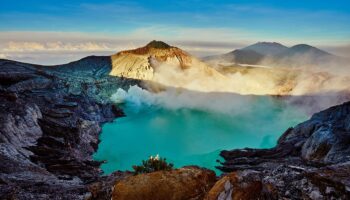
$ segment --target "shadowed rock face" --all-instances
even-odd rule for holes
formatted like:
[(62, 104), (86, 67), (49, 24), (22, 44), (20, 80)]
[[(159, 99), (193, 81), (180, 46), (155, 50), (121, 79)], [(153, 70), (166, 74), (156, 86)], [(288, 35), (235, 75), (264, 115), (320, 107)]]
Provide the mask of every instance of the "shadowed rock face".
[[(239, 183), (245, 183), (249, 173), (252, 171), (257, 175), (255, 180), (266, 186), (273, 187), (277, 194), (278, 199), (284, 198), (301, 199), (299, 198), (322, 199), (348, 199), (350, 196), (350, 180), (348, 176), (350, 168), (350, 102), (341, 105), (332, 107), (326, 110), (313, 115), (310, 120), (304, 122), (293, 128), (288, 129), (280, 138), (276, 147), (271, 149), (260, 150), (256, 149), (249, 149), (226, 151), (222, 151), (221, 155), (225, 160), (219, 168), (225, 172), (235, 172), (241, 175)], [(268, 194), (276, 196), (275, 192)]]
[[(130, 80), (124, 80), (105, 76), (101, 78), (101, 73), (91, 73), (91, 65), (98, 65), (96, 69), (110, 68), (107, 62), (95, 63), (84, 59), (83, 63), (79, 62), (69, 64), (73, 69), (65, 71), (57, 67), (45, 67), (4, 60), (0, 60), (0, 181), (0, 199), (83, 199), (91, 195), (86, 183), (100, 180), (99, 176), (101, 172), (99, 168), (100, 163), (92, 160), (91, 156), (98, 146), (98, 135), (101, 130), (100, 123), (110, 121), (123, 114), (120, 110), (104, 100), (108, 94), (121, 86), (137, 82)], [(122, 174), (116, 174), (108, 178), (114, 180)]]

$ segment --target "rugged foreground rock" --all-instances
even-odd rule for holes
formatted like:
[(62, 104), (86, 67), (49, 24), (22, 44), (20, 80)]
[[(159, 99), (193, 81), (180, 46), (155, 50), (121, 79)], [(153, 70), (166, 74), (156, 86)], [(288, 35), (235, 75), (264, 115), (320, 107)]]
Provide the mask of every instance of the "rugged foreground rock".
[[(313, 115), (311, 119), (287, 130), (280, 138), (275, 148), (259, 150), (255, 149), (246, 149), (221, 152), (221, 156), (225, 159), (221, 167), (217, 167), (225, 172), (234, 172), (229, 174), (222, 180), (228, 186), (224, 188), (218, 184), (215, 190), (210, 192), (210, 197), (217, 197), (221, 192), (232, 193), (232, 197), (235, 197), (237, 189), (239, 191), (243, 189), (252, 192), (260, 191), (258, 197), (262, 199), (350, 199), (350, 102), (335, 106)], [(248, 189), (252, 183), (260, 185), (258, 190), (252, 190)]]
[(199, 199), (203, 199), (205, 195), (216, 181), (216, 177), (214, 172), (210, 170), (201, 169), (197, 167), (185, 167), (176, 170), (168, 171), (161, 171), (133, 176), (120, 181), (115, 185), (113, 190), (112, 199), (119, 200), (163, 200), (168, 199), (166, 200)]
[[(98, 143), (98, 136), (101, 130), (100, 124), (124, 114), (110, 103), (103, 101), (105, 95), (121, 86), (133, 83), (133, 81), (107, 77), (102, 74), (110, 71), (111, 66), (109, 57), (90, 57), (66, 66), (50, 67), (45, 67), (4, 60), (0, 60), (0, 174), (0, 199), (84, 199), (92, 195), (88, 188), (89, 183), (99, 181), (101, 172), (99, 168), (100, 163), (92, 160), (92, 154), (96, 151)], [(123, 174), (116, 174), (108, 179), (120, 178)], [(62, 72), (64, 67), (69, 67), (72, 71)]]

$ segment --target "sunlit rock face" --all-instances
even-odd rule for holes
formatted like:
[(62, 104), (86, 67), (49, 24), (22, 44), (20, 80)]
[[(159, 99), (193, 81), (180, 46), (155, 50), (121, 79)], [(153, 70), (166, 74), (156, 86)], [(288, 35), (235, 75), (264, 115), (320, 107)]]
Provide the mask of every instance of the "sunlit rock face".
[(207, 194), (204, 200), (241, 200), (262, 199), (268, 199), (272, 200), (274, 199), (278, 199), (277, 193), (275, 188), (270, 184), (262, 182), (256, 171), (251, 170), (247, 170), (243, 173), (239, 172), (233, 172), (226, 175), (216, 182), (214, 186), (210, 190)]
[(217, 80), (220, 79), (225, 79), (225, 77), (214, 69), (186, 52), (176, 47), (171, 46), (161, 41), (153, 41), (143, 47), (132, 50), (124, 51), (118, 53), (112, 56), (112, 68), (110, 75), (115, 76), (136, 79), (150, 81), (167, 86), (178, 87), (183, 87), (196, 90), (202, 90), (190, 84), (196, 78), (201, 81), (201, 77), (204, 77)]
[(112, 196), (112, 200), (162, 200), (166, 199), (171, 200), (183, 200), (185, 199), (202, 200), (207, 192), (216, 181), (215, 173), (212, 171), (195, 167), (186, 167), (175, 170), (169, 171), (159, 171), (151, 173), (132, 176), (116, 183), (113, 189)]
[(152, 80), (155, 69), (154, 69), (158, 64), (164, 63), (177, 66), (182, 69), (186, 69), (192, 65), (192, 60), (191, 56), (177, 47), (173, 47), (163, 42), (159, 41), (153, 41), (143, 47), (132, 50), (123, 51), (116, 54), (112, 56), (112, 64), (113, 68), (109, 75), (145, 80)]

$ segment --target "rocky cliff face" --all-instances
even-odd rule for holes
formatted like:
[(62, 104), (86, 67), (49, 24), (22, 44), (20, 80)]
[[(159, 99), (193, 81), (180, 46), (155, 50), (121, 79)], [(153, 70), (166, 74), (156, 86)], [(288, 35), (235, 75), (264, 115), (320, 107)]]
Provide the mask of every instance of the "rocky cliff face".
[(53, 67), (45, 67), (4, 60), (0, 60), (0, 159), (0, 199), (83, 199), (91, 195), (86, 183), (98, 180), (101, 172), (99, 168), (100, 163), (92, 160), (91, 156), (98, 146), (98, 135), (101, 129), (99, 124), (123, 115), (120, 110), (107, 102), (102, 102), (100, 97), (120, 86), (130, 83), (137, 83), (132, 81), (106, 77), (96, 79), (95, 75), (82, 75), (77, 70), (72, 73), (65, 73)]
[[(350, 102), (341, 105), (332, 107), (326, 110), (313, 115), (311, 119), (293, 128), (288, 129), (280, 138), (276, 147), (271, 149), (260, 150), (254, 149), (248, 149), (228, 151), (221, 152), (221, 155), (225, 160), (219, 168), (225, 172), (232, 172), (226, 177), (238, 177), (238, 180), (229, 181), (229, 185), (240, 184), (253, 181), (258, 182), (262, 187), (271, 188), (260, 195), (260, 199), (350, 199), (350, 179), (348, 175), (350, 171)], [(225, 192), (234, 191), (239, 188), (233, 186)], [(215, 194), (220, 195), (217, 191)], [(220, 192), (224, 192), (223, 188)]]
[(160, 68), (167, 68), (171, 67), (176, 69), (171, 70), (182, 71), (184, 72), (188, 69), (195, 69), (200, 72), (209, 75), (213, 75), (220, 76), (218, 72), (208, 66), (204, 63), (200, 61), (186, 52), (176, 47), (171, 46), (163, 42), (159, 41), (153, 41), (143, 47), (132, 50), (123, 51), (116, 54), (112, 56), (112, 69), (110, 75), (114, 76), (123, 77), (141, 80), (156, 81), (154, 78), (156, 71)]
[(124, 77), (143, 80), (152, 80), (156, 65), (160, 63), (165, 63), (178, 66), (183, 69), (188, 68), (191, 64), (192, 60), (191, 56), (177, 47), (173, 47), (163, 42), (159, 41), (153, 41), (143, 47), (132, 50), (123, 51), (116, 54), (112, 56), (112, 64), (113, 68), (110, 74), (114, 76)]

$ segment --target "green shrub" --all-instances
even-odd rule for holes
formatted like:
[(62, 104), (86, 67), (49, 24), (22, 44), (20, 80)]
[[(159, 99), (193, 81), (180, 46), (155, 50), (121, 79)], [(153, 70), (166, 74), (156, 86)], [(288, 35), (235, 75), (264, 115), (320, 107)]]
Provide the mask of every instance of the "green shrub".
[(162, 158), (158, 155), (154, 157), (151, 156), (148, 160), (143, 160), (141, 165), (137, 165), (133, 166), (134, 172), (136, 174), (148, 173), (157, 171), (166, 170), (172, 170), (173, 168), (173, 164), (171, 163), (167, 163), (165, 158)]

